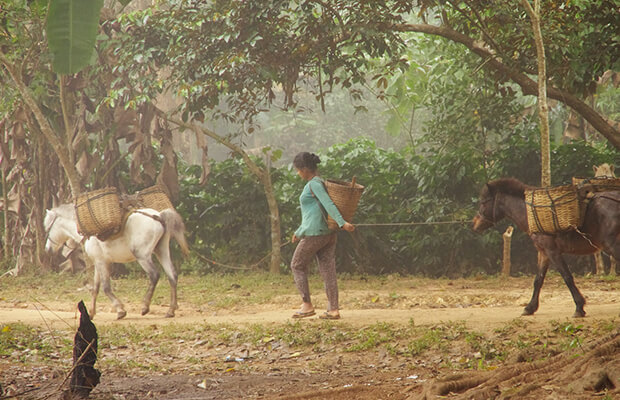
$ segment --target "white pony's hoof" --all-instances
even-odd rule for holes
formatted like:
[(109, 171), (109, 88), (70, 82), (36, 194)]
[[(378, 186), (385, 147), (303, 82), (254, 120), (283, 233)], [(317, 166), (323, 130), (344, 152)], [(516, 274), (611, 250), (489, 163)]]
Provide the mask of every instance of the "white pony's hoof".
[(117, 312), (117, 320), (123, 319), (126, 315), (128, 313), (125, 310)]

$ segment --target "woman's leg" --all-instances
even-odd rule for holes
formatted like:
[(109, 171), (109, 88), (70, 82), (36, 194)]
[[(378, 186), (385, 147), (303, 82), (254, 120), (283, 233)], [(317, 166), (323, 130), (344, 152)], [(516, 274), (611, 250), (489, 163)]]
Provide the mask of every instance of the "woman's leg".
[(336, 270), (336, 265), (335, 254), (337, 239), (337, 235), (335, 233), (328, 236), (324, 236), (327, 240), (324, 246), (317, 253), (319, 267), (319, 271), (324, 281), (324, 285), (328, 301), (328, 306), (327, 310), (329, 314), (338, 315), (339, 306), (338, 289)]
[(311, 306), (311, 300), (308, 282), (308, 266), (317, 253), (325, 244), (325, 236), (311, 236), (302, 238), (296, 248), (291, 263), (291, 269), (295, 283), (304, 303)]

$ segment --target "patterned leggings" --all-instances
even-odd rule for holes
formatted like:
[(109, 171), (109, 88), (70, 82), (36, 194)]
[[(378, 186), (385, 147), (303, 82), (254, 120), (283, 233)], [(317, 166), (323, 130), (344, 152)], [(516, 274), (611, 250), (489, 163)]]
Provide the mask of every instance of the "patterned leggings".
[(291, 263), (291, 268), (295, 283), (301, 295), (304, 302), (311, 303), (308, 281), (308, 267), (315, 254), (318, 260), (319, 271), (324, 281), (324, 285), (328, 301), (328, 307), (327, 311), (339, 310), (338, 297), (338, 290), (336, 272), (335, 254), (337, 238), (336, 232), (332, 234), (319, 236), (308, 236), (301, 239), (296, 248)]

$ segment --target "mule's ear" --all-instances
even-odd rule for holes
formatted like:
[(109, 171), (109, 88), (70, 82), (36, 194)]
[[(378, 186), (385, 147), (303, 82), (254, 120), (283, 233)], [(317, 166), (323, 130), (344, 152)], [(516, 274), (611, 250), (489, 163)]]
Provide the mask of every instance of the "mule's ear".
[(610, 170), (613, 175), (614, 171), (615, 168), (613, 164), (610, 165)]
[(596, 174), (598, 169), (598, 166), (594, 165), (593, 166), (593, 170), (594, 174)]

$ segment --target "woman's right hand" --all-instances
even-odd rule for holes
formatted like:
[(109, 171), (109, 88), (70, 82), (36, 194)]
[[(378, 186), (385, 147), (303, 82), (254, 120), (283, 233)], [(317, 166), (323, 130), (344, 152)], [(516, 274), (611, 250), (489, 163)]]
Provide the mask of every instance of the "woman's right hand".
[(346, 222), (345, 223), (342, 227), (342, 229), (347, 230), (345, 231), (351, 232), (355, 230), (355, 226), (353, 224)]
[(294, 233), (291, 239), (291, 242), (294, 243), (298, 241), (299, 239)]

